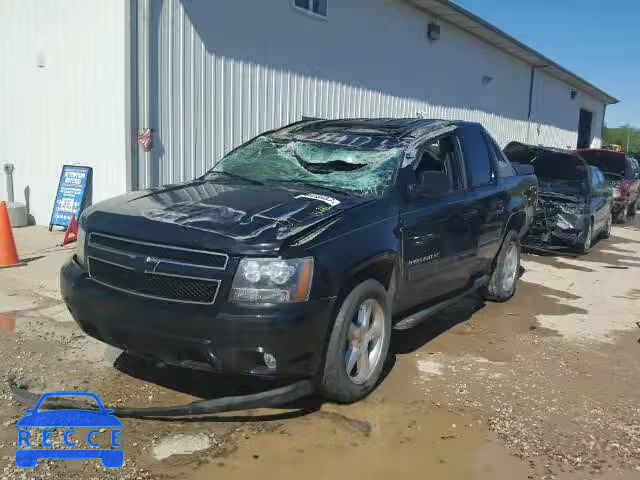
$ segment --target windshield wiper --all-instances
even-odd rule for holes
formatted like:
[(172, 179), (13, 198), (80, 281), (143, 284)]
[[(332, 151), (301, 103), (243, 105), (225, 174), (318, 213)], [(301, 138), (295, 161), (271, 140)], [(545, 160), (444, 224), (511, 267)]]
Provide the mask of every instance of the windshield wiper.
[(252, 179), (225, 171), (211, 171), (206, 174), (205, 177), (208, 178), (215, 175), (228, 176), (228, 177), (238, 179), (248, 183), (259, 185), (265, 185), (265, 183), (257, 180)]
[(330, 187), (320, 184), (312, 182), (301, 180), (273, 180), (273, 183), (281, 184), (285, 185), (299, 185), (325, 191), (339, 194), (344, 195), (357, 195), (353, 192), (337, 188)]

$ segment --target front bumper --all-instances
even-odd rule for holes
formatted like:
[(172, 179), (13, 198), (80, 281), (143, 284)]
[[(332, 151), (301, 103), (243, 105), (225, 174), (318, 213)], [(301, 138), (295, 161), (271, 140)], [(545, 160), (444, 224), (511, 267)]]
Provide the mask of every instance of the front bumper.
[[(61, 288), (62, 296), (76, 322), (89, 335), (111, 345), (134, 354), (150, 357), (169, 364), (187, 367), (207, 369), (224, 373), (299, 378), (314, 376), (321, 367), (328, 330), (330, 326), (335, 299), (324, 299), (292, 304), (263, 307), (240, 306), (226, 303), (222, 298), (213, 305), (186, 304), (146, 298), (113, 289), (93, 281), (75, 259), (71, 259), (61, 269)], [(267, 368), (263, 360), (264, 352), (273, 354), (278, 362), (275, 370)]]
[(581, 231), (573, 231), (569, 232), (565, 231), (553, 231), (546, 234), (538, 235), (533, 235), (529, 234), (522, 239), (522, 246), (533, 250), (539, 249), (542, 250), (561, 250), (569, 248), (576, 248), (582, 233)]
[(560, 215), (553, 214), (548, 216), (539, 218), (533, 223), (528, 232), (522, 241), (522, 245), (529, 248), (550, 249), (576, 247), (583, 237), (589, 217), (584, 215), (566, 215), (562, 216), (560, 221)]

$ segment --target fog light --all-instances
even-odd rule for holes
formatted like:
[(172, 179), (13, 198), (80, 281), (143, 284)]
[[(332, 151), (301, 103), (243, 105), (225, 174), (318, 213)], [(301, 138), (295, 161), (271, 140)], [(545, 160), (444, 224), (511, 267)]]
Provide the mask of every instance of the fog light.
[(266, 367), (272, 370), (276, 369), (277, 365), (277, 362), (275, 356), (269, 353), (264, 353), (263, 358), (264, 363)]

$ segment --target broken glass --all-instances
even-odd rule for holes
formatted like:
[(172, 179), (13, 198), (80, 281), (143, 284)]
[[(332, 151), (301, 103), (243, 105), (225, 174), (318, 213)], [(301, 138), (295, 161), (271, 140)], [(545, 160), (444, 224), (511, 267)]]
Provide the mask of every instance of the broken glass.
[(354, 148), (318, 142), (276, 139), (261, 136), (233, 151), (216, 164), (207, 175), (225, 174), (229, 177), (240, 177), (251, 182), (268, 183), (296, 183), (339, 191), (359, 196), (370, 197), (379, 197), (386, 193), (393, 184), (395, 174), (401, 162), (403, 154), (403, 148), (376, 149)]

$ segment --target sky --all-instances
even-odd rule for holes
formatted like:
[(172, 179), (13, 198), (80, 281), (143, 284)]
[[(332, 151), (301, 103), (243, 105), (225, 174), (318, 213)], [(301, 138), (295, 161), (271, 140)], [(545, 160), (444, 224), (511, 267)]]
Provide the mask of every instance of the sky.
[(608, 127), (615, 127), (625, 124), (632, 124), (640, 129), (640, 1), (635, 0), (522, 0), (455, 0), (459, 5), (484, 19), (559, 64), (580, 76), (621, 101), (618, 105), (608, 106), (605, 120)]

